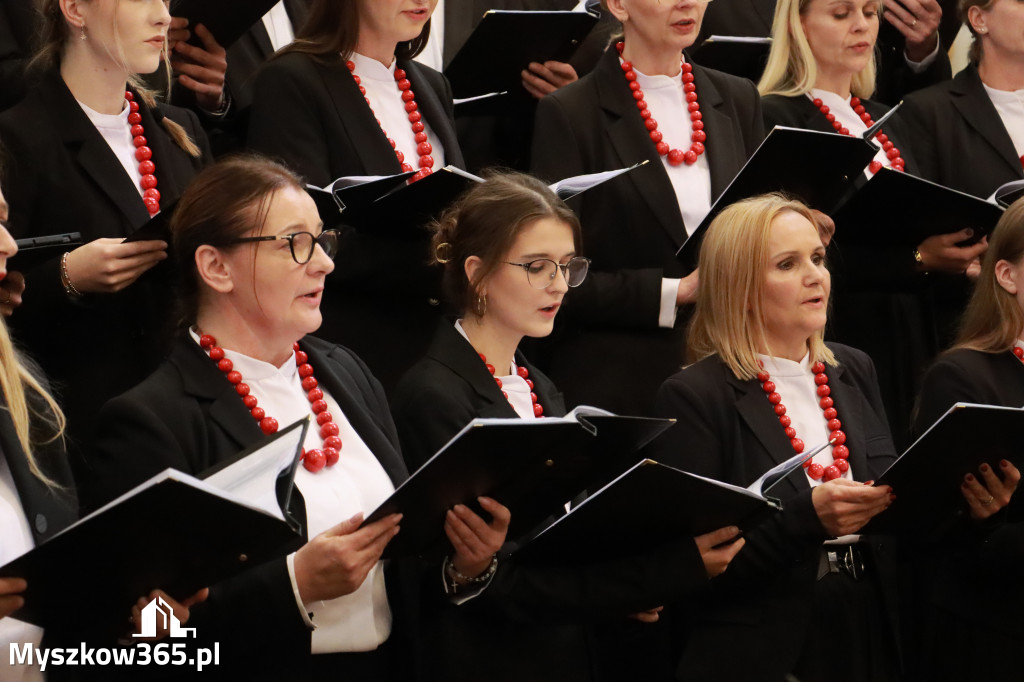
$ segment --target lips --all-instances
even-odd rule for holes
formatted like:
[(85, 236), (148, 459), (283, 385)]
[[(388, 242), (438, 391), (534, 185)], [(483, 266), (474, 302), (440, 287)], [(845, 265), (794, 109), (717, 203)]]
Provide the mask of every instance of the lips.
[(148, 43), (156, 47), (162, 48), (166, 40), (164, 36), (155, 36), (145, 41)]
[(551, 305), (538, 309), (543, 313), (552, 315), (556, 314), (560, 307), (560, 303), (552, 303)]
[(409, 16), (414, 19), (419, 20), (423, 20), (429, 17), (429, 13), (427, 8), (418, 8), (410, 10), (405, 10), (403, 13)]

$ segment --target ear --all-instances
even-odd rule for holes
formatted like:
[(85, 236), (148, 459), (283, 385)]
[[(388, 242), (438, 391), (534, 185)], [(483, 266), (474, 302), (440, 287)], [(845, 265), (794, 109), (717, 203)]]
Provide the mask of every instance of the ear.
[(464, 271), (471, 287), (474, 287), (479, 295), (486, 295), (486, 291), (483, 282), (479, 282), (474, 286), (474, 282), (476, 282), (478, 274), (483, 266), (483, 261), (477, 256), (469, 256), (464, 263)]
[(208, 245), (202, 245), (196, 250), (195, 259), (198, 275), (205, 285), (217, 293), (227, 294), (234, 290), (234, 284), (230, 264), (225, 260), (221, 251), (215, 247)]
[(59, 0), (59, 4), (62, 12), (65, 18), (74, 28), (78, 29), (83, 28), (86, 24), (86, 19), (83, 11), (84, 3), (79, 0)]
[(624, 5), (624, 0), (606, 0), (606, 5), (610, 13), (621, 23), (624, 23), (629, 19), (628, 10)]
[(968, 22), (975, 32), (979, 34), (984, 34), (988, 32), (987, 20), (988, 14), (977, 5), (973, 5), (968, 9), (967, 18)]
[(1017, 269), (1009, 262), (1005, 260), (1000, 260), (996, 262), (994, 270), (997, 283), (1009, 294), (1016, 296), (1020, 288), (1023, 283), (1018, 281), (1018, 274)]

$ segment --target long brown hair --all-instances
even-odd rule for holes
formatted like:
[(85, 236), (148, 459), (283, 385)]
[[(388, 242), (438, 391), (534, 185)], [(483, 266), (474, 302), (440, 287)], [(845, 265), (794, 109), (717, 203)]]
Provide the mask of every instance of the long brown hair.
[(1024, 261), (1024, 200), (1018, 200), (1003, 214), (990, 238), (989, 246), (982, 263), (982, 270), (969, 303), (962, 319), (955, 348), (965, 348), (985, 352), (1000, 352), (1009, 350), (1024, 331), (1024, 317), (1015, 295), (1005, 290), (996, 279), (996, 266), (1001, 260), (1016, 265)]
[[(530, 224), (544, 218), (553, 218), (568, 225), (572, 231), (576, 252), (581, 250), (580, 222), (574, 212), (541, 181), (529, 175), (511, 172), (491, 172), (485, 175), (485, 183), (475, 184), (433, 224), (433, 254), (435, 261), (444, 266), (443, 283), (448, 300), (463, 313), (474, 312), (479, 289), (484, 280), (499, 267), (521, 231)], [(473, 282), (468, 279), (463, 265), (473, 255), (483, 262)]]
[(172, 248), (179, 266), (179, 302), (182, 323), (186, 325), (195, 321), (199, 300), (199, 276), (195, 260), (195, 252), (201, 245), (226, 246), (233, 239), (254, 231), (254, 236), (261, 236), (272, 197), (279, 190), (290, 186), (304, 192), (305, 185), (295, 173), (279, 163), (257, 154), (242, 154), (222, 160), (200, 171), (182, 194), (170, 223)]
[[(68, 42), (73, 39), (70, 27), (62, 12), (59, 0), (36, 0), (36, 8), (40, 18), (40, 30), (37, 50), (29, 65), (29, 70), (54, 70), (59, 68), (61, 61), (65, 58)], [(193, 158), (199, 158), (201, 151), (181, 125), (164, 116), (159, 118), (162, 125), (175, 144)], [(155, 109), (157, 104), (155, 95), (136, 74), (130, 74), (128, 79), (132, 90), (137, 94), (147, 108)], [(163, 61), (168, 83), (172, 83), (170, 62), (165, 41)]]
[[(277, 54), (284, 54), (293, 52), (307, 54), (322, 60), (334, 60), (339, 54), (344, 59), (349, 59), (355, 50), (358, 40), (360, 22), (356, 0), (312, 0), (306, 20), (300, 29), (296, 32), (294, 41)], [(400, 43), (396, 46), (395, 56), (399, 59), (407, 60), (417, 56), (424, 48), (429, 38), (431, 21), (428, 20), (421, 34), (411, 41)]]

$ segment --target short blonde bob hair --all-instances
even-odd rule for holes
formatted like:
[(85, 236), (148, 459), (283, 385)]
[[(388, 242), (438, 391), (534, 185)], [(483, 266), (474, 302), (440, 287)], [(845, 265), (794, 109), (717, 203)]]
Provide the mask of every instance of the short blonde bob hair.
[[(688, 331), (688, 358), (691, 363), (716, 353), (740, 380), (753, 379), (760, 371), (757, 355), (761, 348), (772, 355), (765, 332), (767, 324), (764, 311), (764, 291), (769, 257), (768, 246), (772, 223), (781, 214), (793, 212), (803, 216), (814, 226), (815, 220), (811, 210), (804, 204), (777, 193), (754, 197), (729, 206), (714, 219), (703, 241), (699, 258), (700, 283), (698, 288), (695, 312)], [(838, 364), (832, 352), (825, 346), (821, 329), (810, 338), (810, 354), (812, 361), (820, 361), (833, 366)]]
[[(813, 0), (777, 0), (772, 29), (772, 44), (767, 63), (758, 86), (761, 95), (800, 96), (811, 91), (817, 79), (817, 64), (802, 25), (801, 16)], [(876, 72), (876, 59), (874, 54), (868, 64), (852, 78), (851, 93), (860, 98), (869, 98), (875, 90)], [(880, 13), (883, 4), (878, 0)]]

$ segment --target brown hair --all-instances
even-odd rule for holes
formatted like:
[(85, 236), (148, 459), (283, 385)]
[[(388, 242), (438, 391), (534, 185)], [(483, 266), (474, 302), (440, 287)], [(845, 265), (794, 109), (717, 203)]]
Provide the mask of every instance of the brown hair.
[(969, 50), (969, 60), (973, 63), (977, 64), (981, 59), (983, 52), (983, 48), (978, 35), (971, 23), (968, 16), (970, 8), (977, 6), (984, 11), (989, 10), (996, 0), (958, 0), (957, 7), (958, 15), (962, 23), (966, 25), (972, 37), (972, 41)]
[[(284, 54), (293, 52), (307, 54), (322, 60), (334, 60), (339, 54), (344, 59), (349, 59), (355, 50), (358, 40), (360, 22), (356, 0), (312, 0), (306, 20), (296, 33), (294, 42), (282, 49), (278, 54)], [(429, 38), (431, 21), (428, 20), (421, 34), (411, 41), (400, 43), (396, 46), (395, 56), (399, 59), (407, 60), (416, 56), (424, 49)]]
[[(53, 70), (59, 68), (61, 61), (65, 58), (66, 46), (72, 38), (70, 27), (63, 14), (58, 0), (36, 0), (36, 9), (41, 18), (38, 42), (39, 47), (29, 65), (29, 70)], [(167, 133), (178, 147), (194, 158), (200, 157), (201, 151), (181, 125), (164, 116), (157, 117)], [(128, 79), (131, 89), (139, 96), (144, 106), (150, 109), (156, 108), (156, 97), (136, 74), (130, 74)], [(162, 63), (167, 72), (168, 89), (172, 83), (170, 62), (165, 41)]]
[(277, 162), (255, 154), (243, 154), (224, 159), (200, 171), (182, 194), (170, 223), (172, 247), (179, 269), (179, 301), (184, 325), (195, 321), (199, 300), (199, 278), (194, 253), (201, 245), (226, 246), (235, 238), (254, 232), (254, 236), (261, 236), (272, 196), (279, 190), (290, 187), (304, 191), (305, 184), (294, 172)]
[[(433, 258), (444, 266), (443, 285), (450, 302), (464, 313), (475, 311), (479, 286), (501, 263), (524, 227), (540, 219), (554, 218), (568, 225), (572, 231), (575, 247), (578, 253), (581, 247), (580, 223), (574, 212), (541, 181), (526, 174), (510, 172), (491, 172), (486, 174), (484, 183), (475, 184), (433, 224)], [(474, 282), (469, 281), (464, 268), (465, 260), (475, 255), (484, 262)]]
[[(764, 314), (764, 285), (769, 259), (768, 244), (773, 221), (780, 215), (789, 212), (797, 213), (814, 225), (815, 221), (810, 209), (804, 204), (777, 193), (750, 198), (730, 205), (714, 219), (704, 239), (699, 256), (700, 284), (698, 288), (695, 312), (688, 329), (687, 350), (689, 362), (694, 362), (716, 353), (740, 380), (753, 378), (759, 371), (757, 355), (761, 348), (771, 355), (765, 332), (767, 321)], [(821, 361), (834, 366), (838, 362), (824, 343), (822, 330), (811, 336), (809, 351), (812, 361)]]
[(983, 260), (981, 273), (975, 286), (973, 294), (962, 319), (957, 341), (954, 347), (987, 352), (1000, 352), (1009, 350), (1024, 331), (1024, 317), (1015, 295), (1005, 290), (996, 279), (996, 266), (1001, 260), (1018, 265), (1024, 258), (1024, 201), (1018, 200), (1003, 214), (990, 238), (988, 249)]

